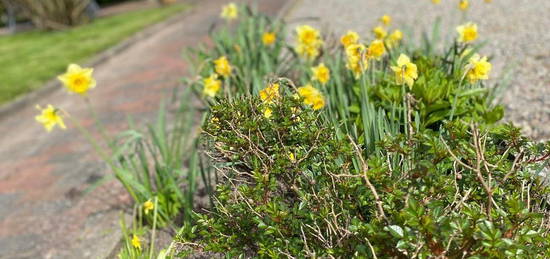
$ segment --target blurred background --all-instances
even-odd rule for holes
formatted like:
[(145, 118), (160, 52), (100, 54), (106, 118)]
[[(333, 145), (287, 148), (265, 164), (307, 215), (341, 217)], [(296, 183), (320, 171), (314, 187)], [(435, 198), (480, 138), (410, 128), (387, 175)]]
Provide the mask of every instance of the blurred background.
[(3, 28), (2, 33), (13, 33), (34, 28), (45, 29), (61, 29), (90, 22), (96, 17), (108, 15), (109, 11), (113, 12), (113, 7), (119, 6), (123, 3), (126, 8), (134, 9), (143, 8), (151, 4), (165, 5), (176, 2), (176, 0), (151, 0), (145, 1), (141, 0), (47, 0), (43, 1), (27, 0), (2, 0), (0, 3), (0, 11), (2, 15), (0, 20), (0, 24)]
[(84, 62), (100, 52), (115, 45), (128, 37), (150, 25), (161, 21), (184, 9), (182, 1), (171, 0), (21, 0), (0, 0), (0, 68), (0, 79), (0, 105), (9, 102), (26, 93), (38, 88), (64, 70), (68, 63)]

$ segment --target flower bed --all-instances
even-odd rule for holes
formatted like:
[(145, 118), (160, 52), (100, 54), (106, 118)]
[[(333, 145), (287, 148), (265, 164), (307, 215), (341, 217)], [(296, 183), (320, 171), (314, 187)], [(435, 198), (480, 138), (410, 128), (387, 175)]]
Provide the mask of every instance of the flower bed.
[[(426, 35), (420, 46), (414, 47), (399, 29), (391, 29), (391, 16), (383, 16), (367, 42), (353, 31), (345, 32), (339, 40), (324, 37), (320, 31), (309, 25), (298, 26), (292, 33), (292, 41), (286, 42), (286, 24), (255, 12), (249, 7), (230, 4), (221, 12), (228, 24), (212, 33), (213, 48), (199, 48), (190, 52), (196, 76), (185, 81), (206, 106), (200, 137), (193, 135), (187, 127), (175, 127), (167, 140), (163, 119), (151, 133), (151, 140), (139, 138), (136, 152), (114, 152), (107, 160), (136, 202), (136, 227), (127, 231), (126, 246), (121, 253), (122, 257), (153, 256), (154, 242), (142, 246), (139, 235), (151, 228), (153, 241), (157, 227), (178, 228), (175, 240), (160, 256), (181, 257), (198, 253), (214, 253), (231, 257), (479, 258), (549, 258), (548, 191), (545, 170), (550, 154), (550, 143), (536, 143), (521, 135), (519, 128), (500, 122), (505, 110), (494, 101), (498, 91), (498, 79), (490, 83), (491, 61), (479, 53), (477, 26), (471, 22), (457, 26), (455, 38), (449, 46), (436, 46), (437, 35)], [(71, 91), (85, 92), (93, 85), (86, 71), (74, 70), (61, 78)], [(199, 177), (212, 203), (208, 210), (193, 210), (195, 189)], [(54, 107), (47, 107), (38, 119), (48, 129), (62, 121)], [(139, 144), (158, 147), (148, 154)], [(193, 114), (191, 107), (182, 105), (182, 114)], [(190, 118), (182, 116), (173, 121), (178, 126)], [(80, 80), (72, 79), (75, 74), (84, 75)], [(467, 1), (461, 1), (460, 8), (467, 8)]]

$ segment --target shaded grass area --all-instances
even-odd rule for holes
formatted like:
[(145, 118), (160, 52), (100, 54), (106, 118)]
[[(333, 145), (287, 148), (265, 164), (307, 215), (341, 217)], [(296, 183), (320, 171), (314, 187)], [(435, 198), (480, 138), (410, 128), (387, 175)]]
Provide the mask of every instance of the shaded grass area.
[(0, 37), (0, 86), (0, 104), (4, 103), (41, 86), (50, 79), (63, 72), (69, 63), (82, 63), (97, 53), (118, 43), (147, 26), (165, 19), (170, 16), (187, 8), (188, 6), (179, 4), (170, 6), (129, 12), (108, 17), (100, 18), (89, 24), (66, 30), (49, 32), (43, 31), (32, 31), (8, 36)]

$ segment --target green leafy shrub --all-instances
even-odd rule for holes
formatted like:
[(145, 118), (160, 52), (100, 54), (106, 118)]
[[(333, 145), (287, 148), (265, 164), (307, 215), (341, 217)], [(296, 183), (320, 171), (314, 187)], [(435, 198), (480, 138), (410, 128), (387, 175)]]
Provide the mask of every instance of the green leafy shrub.
[(199, 238), (202, 250), (224, 253), (229, 256), (245, 255), (272, 258), (292, 256), (303, 257), (394, 257), (398, 258), (443, 256), (453, 258), (501, 258), (505, 257), (528, 258), (544, 258), (550, 255), (547, 244), (549, 240), (547, 187), (538, 173), (544, 164), (538, 161), (546, 158), (550, 149), (548, 145), (531, 143), (519, 135), (519, 130), (509, 125), (490, 128), (466, 124), (459, 121), (443, 124), (444, 134), (427, 131), (408, 138), (404, 135), (397, 135), (380, 143), (386, 151), (383, 156), (373, 156), (365, 161), (361, 155), (360, 147), (335, 137), (331, 128), (325, 126), (319, 113), (304, 107), (294, 97), (283, 97), (280, 103), (272, 105), (273, 113), (269, 119), (262, 115), (266, 105), (254, 97), (225, 102), (212, 106), (211, 118), (205, 127), (205, 136), (210, 148), (210, 154), (218, 163), (221, 176), (212, 213), (198, 215), (198, 225), (185, 231), (181, 241)]

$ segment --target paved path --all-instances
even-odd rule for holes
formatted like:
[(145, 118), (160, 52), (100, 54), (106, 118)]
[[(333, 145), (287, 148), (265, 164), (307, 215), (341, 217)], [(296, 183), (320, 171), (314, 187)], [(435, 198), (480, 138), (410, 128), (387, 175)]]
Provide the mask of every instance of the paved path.
[[(127, 208), (130, 200), (116, 181), (112, 181), (83, 196), (82, 191), (99, 178), (109, 172), (82, 137), (68, 124), (69, 129), (65, 131), (56, 130), (48, 134), (33, 120), (37, 112), (32, 104), (0, 120), (0, 221), (0, 258), (105, 258), (121, 238), (118, 223), (122, 209)], [(195, 0), (196, 5), (191, 12), (147, 38), (137, 43), (95, 68), (94, 75), (99, 85), (89, 94), (101, 118), (106, 122), (108, 130), (114, 133), (125, 129), (126, 115), (131, 114), (141, 124), (152, 121), (161, 99), (169, 94), (185, 73), (187, 67), (180, 56), (182, 49), (207, 41), (207, 31), (211, 24), (217, 20), (221, 4), (229, 1), (223, 0)], [(38, 102), (43, 105), (50, 103), (63, 108), (89, 126), (93, 123), (81, 99), (58, 88)], [(273, 13), (280, 9), (286, 1), (280, 0), (261, 0), (260, 9)]]
[[(550, 0), (493, 0), (491, 4), (487, 4), (482, 0), (470, 0), (471, 7), (467, 14), (466, 20), (479, 24), (480, 39), (489, 41), (481, 53), (494, 56), (494, 68), (493, 77), (502, 76), (503, 68), (507, 65), (515, 65), (510, 89), (502, 97), (507, 109), (507, 118), (523, 126), (526, 133), (537, 138), (550, 139), (550, 34), (548, 30), (550, 23)], [(458, 0), (443, 0), (438, 6), (427, 0), (300, 0), (300, 4), (287, 17), (289, 21), (307, 17), (319, 18), (319, 20), (300, 20), (300, 23), (309, 23), (339, 36), (349, 29), (357, 30), (363, 37), (367, 35), (372, 39), (370, 31), (378, 22), (378, 18), (385, 14), (393, 16), (393, 28), (409, 28), (415, 31), (430, 30), (436, 17), (443, 17), (443, 28), (448, 29), (449, 37), (455, 37), (455, 27), (464, 21), (457, 7)]]

